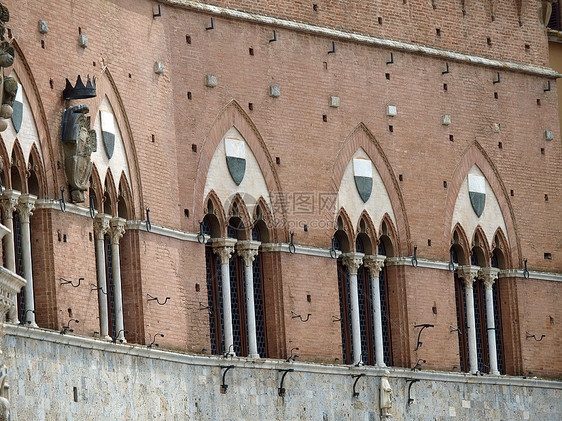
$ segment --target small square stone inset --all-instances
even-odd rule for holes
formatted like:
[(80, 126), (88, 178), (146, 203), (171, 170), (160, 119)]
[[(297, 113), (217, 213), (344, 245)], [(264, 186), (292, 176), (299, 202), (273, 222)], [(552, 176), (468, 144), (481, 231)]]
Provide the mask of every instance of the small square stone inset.
[(445, 115), (442, 115), (442, 125), (450, 125), (451, 123), (451, 116), (447, 114), (443, 114)]
[(340, 98), (336, 96), (330, 96), (330, 107), (338, 108), (340, 105)]
[(205, 78), (205, 86), (210, 87), (216, 87), (217, 85), (217, 77), (213, 75), (206, 75)]
[(269, 95), (272, 97), (280, 97), (281, 92), (280, 91), (280, 87), (276, 86), (269, 86)]

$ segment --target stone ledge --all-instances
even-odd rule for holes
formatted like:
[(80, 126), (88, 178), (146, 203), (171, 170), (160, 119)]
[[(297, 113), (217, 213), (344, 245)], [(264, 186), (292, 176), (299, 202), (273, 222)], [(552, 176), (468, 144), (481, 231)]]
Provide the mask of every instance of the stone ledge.
[(409, 369), (400, 368), (384, 367), (337, 365), (300, 362), (294, 362), (288, 363), (284, 360), (256, 359), (237, 357), (227, 359), (216, 356), (206, 356), (151, 349), (140, 345), (126, 344), (115, 344), (99, 339), (68, 335), (62, 335), (56, 332), (38, 328), (32, 328), (4, 323), (3, 327), (6, 335), (54, 343), (86, 349), (172, 362), (190, 365), (218, 367), (227, 364), (240, 368), (271, 370), (281, 370), (291, 368), (298, 372), (338, 375), (347, 376), (361, 374), (371, 377), (387, 376), (391, 378), (410, 378), (422, 380), (474, 384), (498, 385), (530, 387), (562, 390), (562, 382), (558, 381), (538, 379), (528, 379), (520, 377), (487, 375), (483, 376), (478, 376), (462, 373), (427, 371), (413, 372)]

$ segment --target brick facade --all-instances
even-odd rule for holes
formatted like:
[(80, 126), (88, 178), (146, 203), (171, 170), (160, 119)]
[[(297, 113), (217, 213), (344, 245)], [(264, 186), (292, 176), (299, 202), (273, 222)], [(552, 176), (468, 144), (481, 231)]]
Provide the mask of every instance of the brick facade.
[[(335, 53), (330, 55), (332, 37), (213, 15), (215, 29), (209, 30), (211, 16), (185, 7), (186, 1), (162, 2), (162, 16), (153, 18), (153, 1), (97, 1), (81, 4), (75, 2), (7, 1), (17, 55), (14, 67), (28, 97), (40, 143), (40, 155), (36, 153), (42, 201), (31, 220), (37, 321), (40, 327), (58, 330), (72, 317), (80, 320), (73, 333), (93, 337), (99, 330), (97, 293), (89, 286), (96, 283), (95, 240), (86, 202), (61, 213), (57, 206), (61, 187), (67, 186), (59, 137), (63, 108), (82, 103), (89, 105), (92, 124), (104, 96), (110, 101), (126, 152), (130, 180), (123, 184), (128, 220), (145, 220), (148, 207), (154, 230), (128, 229), (120, 242), (124, 317), (127, 341), (147, 345), (158, 332), (160, 347), (195, 353), (209, 353), (210, 343), (207, 301), (205, 246), (193, 241), (207, 205), (204, 193), (210, 161), (225, 133), (233, 126), (242, 135), (257, 161), (270, 194), (288, 195), (288, 207), (271, 209), (270, 243), (287, 243), (293, 231), (295, 244), (325, 250), (324, 255), (291, 254), (279, 249), (262, 252), (269, 357), (285, 359), (295, 346), (302, 361), (342, 362), (339, 306), (336, 261), (328, 256), (336, 214), (318, 208), (319, 193), (337, 194), (344, 171), (358, 148), (363, 148), (383, 180), (396, 220), (387, 222), (394, 257), (411, 257), (416, 246), (418, 259), (447, 263), (452, 242), (452, 216), (458, 192), (471, 167), (477, 164), (494, 192), (506, 223), (506, 269), (523, 269), (525, 258), (530, 271), (562, 273), (562, 184), (562, 160), (556, 80), (531, 72), (500, 71), (501, 83), (493, 83), (499, 71), (491, 67), (337, 40)], [(467, 2), (464, 17), (461, 2), (403, 2), (317, 2), (317, 12), (312, 3), (217, 1), (217, 5), (259, 14), (528, 65), (544, 66), (548, 61), (545, 29), (538, 23), (535, 2), (483, 2)], [(388, 266), (392, 343), (395, 366), (412, 367), (420, 357), (428, 362), (423, 366), (439, 370), (459, 370), (458, 334), (449, 330), (457, 325), (453, 274), (440, 267)], [(556, 300), (561, 291), (561, 282), (514, 276), (500, 279), (504, 356), (507, 374), (561, 376), (562, 360), (559, 356), (562, 314)], [(89, 74), (97, 76), (97, 98), (65, 103), (61, 94), (66, 80)], [(295, 194), (313, 193), (314, 210), (298, 213)], [(100, 211), (105, 181), (94, 174), (96, 197)], [(423, 346), (415, 352), (419, 323), (435, 324), (423, 333)], [(346, 231), (353, 251), (358, 221), (348, 221)], [(381, 221), (374, 221), (372, 240), (375, 245), (383, 231)], [(59, 284), (60, 276), (70, 280), (85, 279), (79, 288)], [(1, 153), (5, 169), (14, 164), (5, 146)], [(205, 75), (217, 76), (217, 87), (204, 86)], [(39, 34), (37, 21), (47, 20), (50, 32)], [(78, 47), (79, 32), (88, 36), (88, 48)], [(526, 337), (526, 332), (547, 335), (540, 343)], [(269, 97), (270, 85), (280, 86), (281, 97)], [(153, 72), (156, 60), (165, 63), (162, 76)], [(115, 217), (119, 191), (110, 190)], [(386, 116), (386, 105), (397, 106), (397, 116)], [(466, 233), (465, 252), (473, 246), (472, 232)], [(330, 107), (329, 96), (340, 97), (340, 108)], [(222, 215), (221, 236), (226, 237), (226, 209)], [(171, 299), (161, 306), (146, 295)], [(311, 318), (305, 323), (292, 317), (292, 311)], [(554, 141), (545, 141), (545, 129), (554, 132)], [(2, 182), (12, 188), (10, 178), (4, 169)], [(442, 125), (443, 114), (451, 115), (451, 125)], [(278, 41), (269, 42), (276, 29)], [(27, 175), (21, 162), (15, 166)], [(543, 90), (550, 79), (551, 91)]]

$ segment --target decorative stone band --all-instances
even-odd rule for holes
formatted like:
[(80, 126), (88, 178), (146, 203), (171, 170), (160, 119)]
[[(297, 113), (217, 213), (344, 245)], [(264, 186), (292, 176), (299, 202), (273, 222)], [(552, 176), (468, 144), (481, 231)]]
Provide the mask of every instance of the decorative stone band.
[[(159, 235), (183, 241), (197, 242), (197, 233), (192, 233), (168, 227), (162, 226), (152, 223), (150, 235)], [(310, 256), (328, 258), (332, 258), (329, 249), (324, 248), (300, 245), (295, 245), (295, 253)], [(450, 270), (448, 266), (449, 262), (429, 260), (418, 258), (418, 269)], [(534, 280), (541, 280), (557, 282), (562, 282), (562, 273), (554, 273), (534, 271), (529, 271), (530, 278)], [(286, 243), (262, 243), (259, 249), (263, 252), (282, 252), (289, 253), (289, 245)], [(50, 209), (60, 212), (60, 206), (58, 200), (44, 199), (38, 199), (35, 204), (36, 209)], [(386, 266), (407, 266), (411, 267), (411, 257), (386, 257)], [(90, 218), (88, 208), (76, 205), (71, 203), (67, 203), (66, 212)], [(509, 269), (500, 271), (499, 278), (524, 278), (523, 270), (519, 269)], [(136, 230), (146, 232), (146, 221), (134, 220), (127, 220), (126, 227), (129, 230)], [(336, 251), (336, 257), (342, 256), (342, 252)], [(208, 235), (204, 239), (209, 240)], [(459, 267), (455, 264), (455, 268)]]
[(231, 256), (234, 252), (235, 246), (238, 240), (230, 238), (220, 238), (218, 239), (213, 239), (212, 245), (213, 247), (213, 251), (219, 256), (221, 264), (227, 264)]
[[(348, 365), (334, 365), (295, 361), (289, 363), (283, 360), (260, 359), (258, 365), (254, 359), (232, 357), (228, 363), (238, 368), (271, 370), (275, 373), (279, 370), (292, 368), (297, 372), (339, 375), (346, 376), (364, 374), (370, 377), (413, 378), (421, 380), (459, 383), (464, 384), (480, 384), (530, 387), (562, 390), (562, 381), (557, 381), (525, 378), (512, 376), (474, 376), (467, 373), (435, 372), (427, 370), (419, 372), (413, 372), (407, 368), (381, 367), (370, 366), (352, 367)], [(91, 338), (72, 335), (62, 335), (58, 332), (41, 329), (9, 324), (3, 324), (5, 333), (11, 336), (88, 349), (123, 355), (135, 356), (157, 360), (174, 362), (182, 364), (212, 367), (218, 367), (224, 364), (224, 359), (219, 356), (211, 356), (181, 353), (131, 344), (117, 344), (97, 338)]]
[(482, 279), (486, 289), (491, 290), (493, 285), (493, 284), (498, 277), (500, 270), (496, 268), (489, 267), (485, 267), (480, 269), (480, 278)]
[(251, 266), (254, 260), (258, 253), (261, 242), (257, 241), (246, 240), (244, 241), (238, 241), (236, 245), (236, 249), (238, 254), (244, 259), (244, 265), (247, 267)]
[(343, 262), (342, 260), (343, 265), (347, 267), (350, 275), (357, 275), (358, 268), (363, 264), (363, 259), (365, 255), (362, 253), (358, 253), (354, 252), (352, 253), (347, 253), (343, 255)]
[(380, 255), (368, 255), (364, 257), (364, 265), (368, 268), (370, 272), (373, 277), (379, 276), (380, 271), (383, 267), (385, 263), (386, 256)]
[(508, 70), (552, 78), (557, 78), (562, 76), (553, 69), (537, 66), (491, 59), (458, 52), (449, 51), (417, 44), (386, 39), (304, 23), (235, 10), (229, 8), (221, 7), (190, 0), (158, 0), (162, 3), (223, 17), (277, 27), (295, 31), (309, 33), (320, 36), (332, 38), (415, 54), (419, 54), (433, 57), (503, 70)]

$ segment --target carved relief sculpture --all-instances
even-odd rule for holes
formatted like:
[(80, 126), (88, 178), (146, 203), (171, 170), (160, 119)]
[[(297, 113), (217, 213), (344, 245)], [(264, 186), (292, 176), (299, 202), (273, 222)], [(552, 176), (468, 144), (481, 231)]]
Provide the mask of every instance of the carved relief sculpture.
[(64, 111), (62, 122), (61, 135), (65, 159), (65, 168), (67, 179), (71, 187), (71, 200), (74, 202), (85, 202), (85, 193), (92, 169), (91, 154), (97, 150), (96, 132), (90, 128), (91, 117), (86, 115), (89, 111), (88, 107), (84, 105), (78, 105), (70, 107)]
[(392, 419), (391, 410), (392, 406), (393, 394), (391, 386), (389, 381), (387, 377), (381, 377), (380, 394), (380, 401), (381, 415), (381, 419), (388, 420)]

